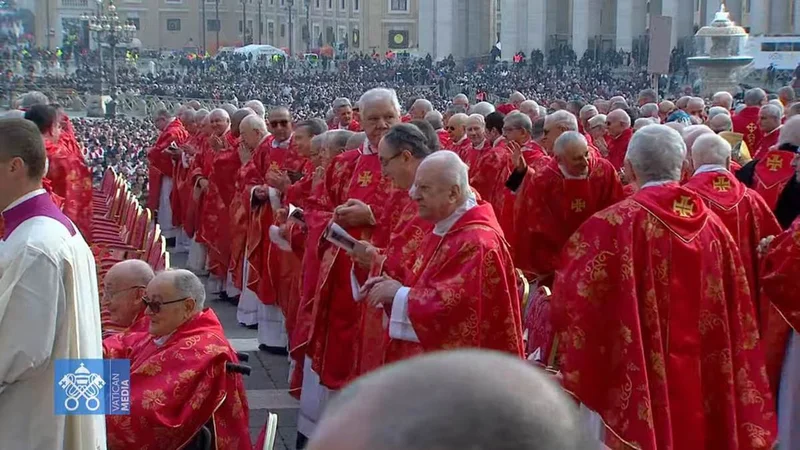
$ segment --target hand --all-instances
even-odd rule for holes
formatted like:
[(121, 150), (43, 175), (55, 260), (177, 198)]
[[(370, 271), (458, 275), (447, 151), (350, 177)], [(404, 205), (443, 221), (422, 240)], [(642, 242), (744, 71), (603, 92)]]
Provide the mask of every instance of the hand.
[(367, 302), (372, 306), (376, 307), (384, 305), (390, 305), (393, 301), (395, 296), (399, 289), (403, 287), (401, 283), (386, 276), (370, 278), (361, 289), (361, 294), (368, 293), (367, 298)]
[(769, 236), (762, 239), (759, 244), (757, 249), (759, 257), (764, 257), (768, 253), (771, 244), (775, 237), (774, 234), (773, 236)]
[(608, 150), (607, 145), (605, 139), (601, 136), (600, 138), (596, 139), (593, 141), (595, 145), (598, 149), (603, 157), (607, 157), (608, 155)]
[(209, 142), (213, 150), (221, 150), (224, 146), (223, 140), (219, 137), (219, 136), (213, 135), (209, 138)]
[(526, 170), (527, 164), (522, 154), (522, 148), (520, 144), (512, 140), (508, 140), (506, 145), (512, 154), (512, 161), (516, 170)]
[(289, 232), (288, 227), (286, 224), (282, 224), (280, 225), (279, 226), (279, 231), (278, 233), (283, 239), (288, 241)]
[(350, 254), (351, 258), (360, 266), (366, 269), (370, 269), (374, 260), (379, 254), (378, 249), (366, 241), (359, 241), (363, 246), (356, 246), (356, 249)]
[(325, 169), (322, 167), (317, 167), (314, 171), (312, 181), (312, 187), (316, 187), (320, 183), (324, 181)]
[(276, 224), (283, 224), (287, 221), (288, 217), (288, 210), (285, 208), (281, 208), (276, 211), (274, 215), (274, 219)]
[(266, 201), (268, 199), (269, 195), (268, 191), (268, 187), (263, 185), (261, 186), (257, 186), (254, 188), (253, 195), (256, 199), (262, 202)]
[(201, 192), (203, 192), (207, 191), (209, 183), (208, 179), (202, 178), (197, 183), (200, 188)]
[(238, 150), (239, 157), (242, 165), (243, 165), (247, 164), (252, 158), (251, 150), (247, 148), (244, 143), (240, 143)]
[(287, 173), (283, 171), (276, 171), (272, 170), (274, 171), (269, 171), (266, 175), (267, 184), (268, 184), (276, 189), (281, 192), (285, 192), (287, 188), (291, 185), (291, 181)]
[(349, 199), (346, 203), (337, 207), (334, 211), (334, 221), (338, 224), (344, 227), (354, 227), (375, 225), (376, 221), (369, 206), (360, 200), (353, 199)]

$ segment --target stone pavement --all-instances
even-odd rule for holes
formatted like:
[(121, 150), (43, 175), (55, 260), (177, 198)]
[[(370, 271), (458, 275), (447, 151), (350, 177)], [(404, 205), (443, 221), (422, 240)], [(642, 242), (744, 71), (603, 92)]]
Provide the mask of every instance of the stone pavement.
[[(257, 332), (240, 326), (236, 319), (237, 306), (210, 296), (206, 300), (206, 305), (214, 310), (222, 323), (226, 336), (237, 351), (250, 354), (249, 362), (243, 363), (252, 367), (251, 376), (243, 376), (250, 410), (250, 432), (254, 443), (266, 419), (268, 411), (278, 414), (278, 436), (273, 450), (295, 450), (298, 402), (288, 394), (289, 362), (287, 357), (273, 355), (258, 349)], [(171, 253), (171, 266), (176, 268), (185, 267), (186, 253)]]

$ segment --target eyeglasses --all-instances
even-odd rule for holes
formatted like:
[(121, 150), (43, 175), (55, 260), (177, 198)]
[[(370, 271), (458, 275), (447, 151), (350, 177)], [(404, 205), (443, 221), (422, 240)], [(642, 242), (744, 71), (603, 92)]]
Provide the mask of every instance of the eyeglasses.
[(112, 293), (108, 293), (110, 292), (104, 290), (103, 294), (103, 298), (110, 299), (124, 292), (139, 288), (146, 288), (146, 286), (136, 285), (138, 286), (134, 286), (116, 291)]
[(391, 161), (397, 158), (402, 155), (403, 151), (401, 151), (401, 152), (387, 159), (379, 158), (380, 159), (380, 163), (382, 168), (386, 168)]
[(167, 302), (155, 302), (150, 300), (149, 297), (142, 297), (142, 303), (154, 313), (156, 314), (161, 311), (162, 306), (177, 303), (182, 302), (191, 298), (192, 297), (187, 297)]
[(276, 128), (280, 126), (283, 127), (287, 127), (291, 121), (287, 120), (276, 120), (274, 121), (269, 121), (269, 123), (272, 128)]
[(445, 128), (449, 131), (453, 131), (457, 128), (453, 126), (449, 126)]

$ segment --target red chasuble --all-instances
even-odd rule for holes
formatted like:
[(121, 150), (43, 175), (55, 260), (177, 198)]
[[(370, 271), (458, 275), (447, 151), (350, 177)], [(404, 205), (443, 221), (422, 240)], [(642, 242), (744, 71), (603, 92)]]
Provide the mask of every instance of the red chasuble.
[(625, 158), (627, 152), (628, 146), (633, 134), (633, 129), (628, 128), (615, 138), (610, 135), (606, 135), (606, 142), (608, 150), (608, 154), (607, 158), (612, 164), (615, 170), (619, 170), (623, 167)]
[(764, 134), (760, 142), (760, 146), (752, 156), (755, 159), (762, 159), (770, 149), (778, 144), (778, 139), (781, 131), (781, 127), (779, 127), (768, 134)]
[(769, 150), (763, 157), (757, 161), (754, 173), (752, 188), (758, 192), (774, 212), (781, 194), (788, 183), (795, 175), (795, 171), (792, 165), (792, 161), (795, 155), (793, 152), (780, 150)]
[(440, 149), (450, 149), (452, 145), (452, 141), (448, 133), (445, 129), (441, 129), (436, 131), (440, 144)]
[(237, 289), (243, 290), (243, 269), (247, 238), (248, 223), (251, 210), (251, 204), (249, 196), (244, 193), (249, 171), (251, 166), (245, 164), (241, 165), (235, 176), (234, 189), (234, 196), (229, 208), (230, 214), (230, 256), (228, 270), (232, 275), (232, 279), (233, 283)]
[(170, 202), (172, 213), (172, 222), (174, 226), (184, 228), (185, 210), (191, 205), (191, 199), (187, 197), (187, 190), (190, 197), (192, 190), (187, 188), (187, 181), (190, 175), (191, 168), (191, 164), (200, 147), (200, 134), (193, 134), (188, 137), (183, 146), (191, 148), (189, 152), (184, 151), (175, 163), (173, 182), (173, 188), (170, 193)]
[(203, 209), (203, 214), (200, 220), (199, 232), (207, 247), (208, 253), (208, 268), (209, 272), (220, 278), (225, 279), (230, 259), (230, 212), (229, 208), (235, 195), (235, 177), (241, 166), (241, 161), (237, 150), (239, 141), (228, 132), (222, 137), (226, 146), (218, 151), (214, 151), (211, 171), (208, 177), (208, 189), (204, 196)]
[(565, 388), (602, 417), (607, 427), (607, 444), (613, 449), (637, 447), (643, 450), (670, 449), (771, 449), (776, 437), (775, 403), (769, 387), (751, 295), (736, 244), (717, 216), (711, 212), (697, 194), (674, 183), (639, 190), (635, 195), (592, 216), (572, 236), (564, 250), (565, 266), (557, 272), (552, 303), (554, 325), (560, 336), (559, 363)]
[(48, 167), (47, 177), (50, 181), (52, 192), (64, 199), (62, 209), (65, 215), (77, 226), (87, 243), (92, 243), (92, 228), (93, 208), (92, 177), (91, 172), (87, 166), (82, 155), (69, 150), (58, 144), (45, 140), (45, 144), (48, 160)]
[(77, 140), (74, 133), (74, 128), (70, 119), (67, 114), (61, 112), (60, 119), (61, 133), (59, 139), (59, 144), (70, 153), (74, 154), (84, 159), (84, 152)]
[(591, 158), (589, 165), (589, 173), (586, 179), (565, 179), (556, 159), (551, 159), (546, 167), (536, 175), (530, 170), (518, 192), (515, 208), (516, 250), (516, 266), (526, 272), (538, 277), (550, 276), (557, 269), (560, 252), (572, 233), (587, 219), (597, 212), (623, 199), (622, 185), (611, 163), (604, 159)]
[[(318, 288), (315, 301), (313, 323), (311, 332), (309, 353), (313, 361), (313, 370), (320, 375), (321, 384), (331, 389), (338, 390), (358, 375), (379, 366), (382, 362), (385, 342), (381, 310), (366, 306), (366, 302), (357, 303), (353, 300), (350, 274), (352, 266), (352, 260), (337, 248), (323, 243)], [(347, 151), (335, 158), (328, 169), (325, 182), (328, 211), (350, 199), (358, 199), (369, 205), (375, 218), (380, 218), (393, 187), (390, 180), (382, 176), (380, 162), (377, 153), (364, 151), (369, 144), (365, 143), (362, 149)], [(378, 224), (371, 229), (347, 229), (349, 233), (359, 239), (368, 239), (385, 224)]]
[(106, 418), (109, 448), (117, 450), (178, 449), (190, 442), (203, 426), (208, 424), (216, 437), (211, 447), (220, 450), (248, 450), (252, 449), (249, 434), (249, 410), (241, 375), (226, 372), (226, 362), (238, 362), (236, 355), (225, 337), (221, 324), (212, 310), (207, 309), (182, 325), (159, 346), (147, 332), (117, 335), (104, 341), (104, 353), (106, 358), (130, 359), (131, 378), (131, 415), (113, 415)]
[(187, 176), (183, 183), (181, 197), (186, 200), (186, 207), (182, 209), (183, 214), (182, 223), (187, 235), (192, 237), (199, 243), (204, 243), (198, 232), (202, 216), (202, 208), (205, 195), (203, 192), (198, 199), (194, 199), (194, 191), (200, 178), (207, 178), (210, 174), (213, 161), (214, 152), (208, 145), (208, 135), (200, 134), (197, 140), (197, 152), (191, 157)]
[(478, 205), (467, 211), (443, 237), (428, 232), (421, 244), (409, 273), (408, 315), (424, 352), (468, 347), (489, 349), (510, 353), (520, 357), (524, 356), (520, 306), (514, 266), (509, 249), (491, 206), (481, 200)]
[(148, 200), (147, 207), (154, 211), (158, 209), (159, 205), (162, 176), (173, 177), (173, 161), (171, 156), (166, 150), (173, 141), (179, 146), (187, 140), (189, 136), (182, 123), (179, 119), (175, 119), (169, 123), (161, 133), (153, 146), (148, 152), (147, 156), (149, 164), (149, 181)]
[(743, 109), (732, 117), (733, 127), (733, 131), (743, 135), (748, 148), (754, 151), (759, 148), (762, 137), (762, 133), (760, 129), (759, 118), (760, 107), (756, 106), (748, 106)]
[(481, 198), (493, 204), (498, 177), (502, 177), (508, 166), (511, 155), (503, 144), (493, 147), (489, 141), (484, 141), (482, 148), (469, 147), (462, 156), (465, 162), (469, 167), (469, 179), (471, 187), (478, 192)]

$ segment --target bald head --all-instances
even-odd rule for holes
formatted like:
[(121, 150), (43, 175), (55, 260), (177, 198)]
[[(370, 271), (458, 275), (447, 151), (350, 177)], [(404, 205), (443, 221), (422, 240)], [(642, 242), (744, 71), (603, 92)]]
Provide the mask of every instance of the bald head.
[(425, 114), (424, 120), (428, 121), (432, 125), (435, 130), (439, 130), (444, 127), (442, 114), (435, 110), (433, 110)]
[(154, 271), (144, 260), (132, 259), (119, 262), (110, 268), (103, 280), (103, 297), (113, 322), (126, 327), (132, 325), (134, 321), (142, 315), (145, 306), (141, 301), (147, 286), (155, 276)]
[(231, 116), (236, 112), (238, 108), (234, 105), (230, 103), (224, 103), (220, 108), (226, 111), (227, 112), (229, 116)]
[[(576, 408), (559, 387), (538, 370), (521, 361), (501, 354), (473, 350), (432, 354), (386, 367), (358, 380), (342, 391), (326, 412), (309, 445), (308, 450), (365, 450), (369, 449), (396, 450), (452, 450), (475, 449), (512, 450), (525, 449), (576, 450), (586, 448)], [(496, 377), (498, 369), (502, 369), (503, 377)]]
[(411, 198), (417, 203), (419, 217), (431, 223), (437, 223), (453, 214), (459, 207), (463, 206), (468, 197), (472, 196), (469, 184), (467, 166), (456, 153), (446, 150), (440, 150), (426, 157), (419, 166), (415, 174), (414, 187), (410, 190)]
[(731, 157), (731, 146), (726, 140), (719, 136), (714, 134), (703, 134), (696, 139), (691, 148), (691, 157), (695, 170), (704, 165), (715, 165), (729, 168)]
[(458, 113), (450, 117), (447, 124), (449, 133), (453, 143), (459, 142), (466, 134), (466, 124), (468, 117), (466, 114)]
[(732, 131), (733, 126), (731, 117), (726, 114), (718, 114), (713, 117), (709, 120), (708, 125), (712, 130), (715, 133), (727, 132)]
[(421, 98), (414, 101), (409, 111), (409, 113), (413, 119), (425, 119), (426, 115), (432, 111), (433, 111), (433, 106), (429, 100)]
[(249, 100), (244, 105), (245, 108), (249, 108), (255, 112), (255, 114), (262, 118), (266, 117), (265, 116), (265, 108), (262, 102), (258, 100)]
[(155, 276), (153, 269), (146, 261), (135, 259), (118, 262), (110, 268), (104, 278), (104, 283), (108, 285), (113, 283), (114, 285), (121, 284), (139, 285), (146, 287)]
[(721, 91), (714, 94), (712, 98), (712, 106), (724, 108), (730, 111), (733, 106), (733, 98), (731, 94), (725, 91)]

